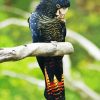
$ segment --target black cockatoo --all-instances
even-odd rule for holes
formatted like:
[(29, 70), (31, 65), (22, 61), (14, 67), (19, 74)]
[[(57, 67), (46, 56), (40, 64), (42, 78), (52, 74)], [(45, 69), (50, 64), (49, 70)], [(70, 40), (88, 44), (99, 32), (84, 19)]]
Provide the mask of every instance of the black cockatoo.
[[(31, 15), (29, 19), (29, 23), (30, 29), (32, 33), (32, 36), (33, 42), (45, 42), (47, 43), (52, 41), (63, 42), (65, 41), (66, 32), (66, 28), (64, 18), (65, 13), (70, 5), (70, 4), (69, 0), (41, 0), (40, 4), (37, 6), (35, 10)], [(45, 88), (44, 95), (46, 99), (47, 100), (65, 100), (65, 91), (64, 84), (63, 69), (62, 60), (63, 56), (49, 57), (36, 56), (37, 60), (42, 71), (45, 79)]]

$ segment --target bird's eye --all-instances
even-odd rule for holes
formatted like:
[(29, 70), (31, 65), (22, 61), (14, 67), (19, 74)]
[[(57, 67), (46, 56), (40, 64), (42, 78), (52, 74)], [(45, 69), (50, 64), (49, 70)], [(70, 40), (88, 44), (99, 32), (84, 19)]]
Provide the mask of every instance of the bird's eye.
[(62, 7), (58, 4), (56, 4), (56, 7), (59, 9)]

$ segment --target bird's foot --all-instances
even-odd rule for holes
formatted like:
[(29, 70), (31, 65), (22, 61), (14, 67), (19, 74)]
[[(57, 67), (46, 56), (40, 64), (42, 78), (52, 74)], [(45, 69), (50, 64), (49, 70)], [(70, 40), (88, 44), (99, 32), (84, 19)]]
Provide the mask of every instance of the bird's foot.
[(57, 41), (51, 41), (51, 43), (55, 46), (57, 46)]

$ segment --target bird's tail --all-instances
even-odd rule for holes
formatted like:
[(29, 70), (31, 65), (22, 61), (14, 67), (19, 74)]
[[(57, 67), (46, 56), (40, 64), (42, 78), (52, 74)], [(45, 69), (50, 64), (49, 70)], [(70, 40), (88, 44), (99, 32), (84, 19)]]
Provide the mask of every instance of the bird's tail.
[(45, 86), (46, 84), (45, 88), (45, 92), (44, 93), (46, 100), (65, 100), (65, 94), (64, 83), (63, 70), (62, 57), (37, 57), (38, 62), (43, 73), (45, 78)]
[(50, 82), (46, 69), (45, 70), (45, 77), (46, 87), (46, 91), (45, 92), (47, 93), (45, 93), (47, 100), (65, 100), (64, 86), (64, 81), (63, 74), (61, 80), (62, 81), (58, 81), (56, 77), (57, 76), (54, 76), (54, 80), (51, 82)]

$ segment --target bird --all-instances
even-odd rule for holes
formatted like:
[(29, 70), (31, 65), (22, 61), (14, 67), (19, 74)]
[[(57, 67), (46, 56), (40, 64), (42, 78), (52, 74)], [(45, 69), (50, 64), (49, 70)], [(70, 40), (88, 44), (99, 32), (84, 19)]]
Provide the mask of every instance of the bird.
[[(64, 19), (65, 14), (68, 9), (70, 6), (70, 1), (68, 0), (41, 0), (39, 4), (37, 6), (35, 10), (31, 15), (28, 20), (29, 24), (29, 27), (32, 34), (32, 37), (33, 43), (50, 43), (61, 42), (65, 42), (66, 30), (67, 32), (66, 25), (66, 21)], [(63, 64), (62, 62), (63, 56), (52, 56), (54, 57), (46, 56), (47, 57), (41, 56), (36, 56), (37, 61), (44, 76), (45, 83), (44, 96), (46, 100), (65, 100), (65, 92), (64, 81), (63, 68)]]

